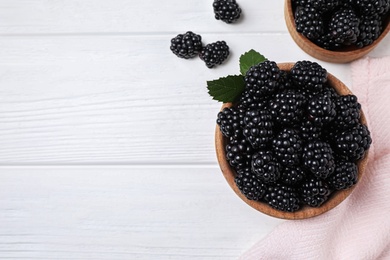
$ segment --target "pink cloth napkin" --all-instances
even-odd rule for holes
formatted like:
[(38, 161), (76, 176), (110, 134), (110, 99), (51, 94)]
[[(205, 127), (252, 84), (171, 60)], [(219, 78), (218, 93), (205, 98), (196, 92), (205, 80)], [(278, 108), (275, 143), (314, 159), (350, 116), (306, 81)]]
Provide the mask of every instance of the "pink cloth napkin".
[(304, 220), (293, 220), (284, 222), (265, 238), (256, 244), (239, 259), (245, 260), (276, 259), (327, 259), (390, 259), (390, 56), (382, 58), (367, 58), (356, 61), (352, 64), (353, 91), (362, 105), (366, 115), (373, 140), (365, 175), (350, 196), (338, 206), (332, 210), (317, 217)]

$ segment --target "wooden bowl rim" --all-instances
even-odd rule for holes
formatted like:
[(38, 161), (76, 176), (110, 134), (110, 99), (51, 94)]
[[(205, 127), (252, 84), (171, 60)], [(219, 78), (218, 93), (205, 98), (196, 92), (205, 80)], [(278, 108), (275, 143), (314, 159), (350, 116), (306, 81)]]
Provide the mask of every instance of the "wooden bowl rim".
[[(225, 147), (226, 145), (226, 139), (221, 132), (218, 125), (216, 125), (215, 136), (215, 143), (217, 158), (221, 171), (229, 185), (240, 198), (250, 206), (259, 211), (270, 216), (283, 219), (297, 220), (298, 219), (304, 219), (320, 215), (334, 208), (347, 198), (361, 181), (364, 174), (368, 159), (369, 150), (366, 151), (364, 157), (357, 162), (358, 170), (358, 182), (352, 187), (346, 190), (334, 191), (330, 198), (322, 205), (320, 207), (316, 208), (305, 206), (295, 212), (283, 212), (275, 209), (263, 202), (248, 200), (239, 190), (234, 181), (236, 173), (229, 164), (226, 159)], [(334, 87), (337, 92), (342, 95), (352, 94), (348, 87), (330, 73), (328, 73), (328, 81), (332, 87)], [(293, 67), (294, 63), (278, 63), (279, 68), (282, 70), (288, 71)], [(362, 109), (361, 112), (361, 124), (368, 125)], [(231, 102), (223, 104), (221, 109), (232, 106)]]

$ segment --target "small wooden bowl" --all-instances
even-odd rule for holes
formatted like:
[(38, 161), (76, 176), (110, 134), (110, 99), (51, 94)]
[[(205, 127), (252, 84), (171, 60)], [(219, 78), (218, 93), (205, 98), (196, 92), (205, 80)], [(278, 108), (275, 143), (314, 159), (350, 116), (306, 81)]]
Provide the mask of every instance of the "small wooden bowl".
[(285, 21), (289, 32), (293, 39), (300, 48), (308, 54), (315, 58), (328, 62), (337, 63), (347, 63), (360, 58), (366, 55), (378, 45), (385, 37), (390, 30), (390, 16), (386, 21), (387, 25), (378, 39), (374, 41), (371, 45), (366, 46), (362, 48), (358, 48), (355, 46), (347, 47), (341, 50), (335, 51), (327, 50), (318, 46), (312, 42), (304, 36), (296, 31), (295, 23), (294, 18), (294, 14), (291, 0), (285, 0), (284, 13), (285, 17)]
[[(303, 219), (316, 216), (328, 211), (335, 207), (351, 194), (353, 190), (360, 182), (364, 173), (368, 158), (368, 150), (362, 159), (357, 163), (358, 169), (358, 182), (352, 187), (345, 190), (333, 192), (328, 200), (319, 207), (315, 208), (307, 206), (302, 206), (297, 212), (284, 212), (274, 209), (264, 202), (249, 200), (243, 195), (236, 185), (234, 180), (236, 175), (235, 170), (230, 165), (226, 159), (226, 155), (225, 148), (228, 140), (222, 134), (218, 125), (217, 124), (215, 132), (215, 142), (217, 158), (221, 170), (226, 180), (230, 186), (239, 197), (250, 206), (259, 211), (273, 217), (284, 219)], [(328, 72), (328, 83), (341, 95), (353, 94), (340, 80), (339, 80)], [(279, 63), (278, 66), (281, 70), (288, 71), (293, 67), (294, 63)], [(367, 126), (367, 123), (363, 111), (361, 111), (361, 123)], [(232, 103), (227, 103), (222, 106), (221, 110), (226, 107), (231, 107)]]

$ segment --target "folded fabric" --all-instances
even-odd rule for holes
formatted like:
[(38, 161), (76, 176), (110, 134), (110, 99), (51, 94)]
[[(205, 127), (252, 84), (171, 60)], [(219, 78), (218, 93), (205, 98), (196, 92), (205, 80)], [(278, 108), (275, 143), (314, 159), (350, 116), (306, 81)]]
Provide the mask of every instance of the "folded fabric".
[(313, 218), (302, 220), (292, 220), (284, 222), (265, 238), (257, 243), (248, 251), (241, 256), (241, 260), (280, 259), (354, 259), (390, 259), (390, 56), (381, 58), (367, 58), (356, 61), (351, 65), (352, 71), (352, 89), (361, 104), (367, 118), (373, 141), (369, 155), (369, 160), (365, 174), (352, 193), (348, 198), (335, 208), (328, 212)]

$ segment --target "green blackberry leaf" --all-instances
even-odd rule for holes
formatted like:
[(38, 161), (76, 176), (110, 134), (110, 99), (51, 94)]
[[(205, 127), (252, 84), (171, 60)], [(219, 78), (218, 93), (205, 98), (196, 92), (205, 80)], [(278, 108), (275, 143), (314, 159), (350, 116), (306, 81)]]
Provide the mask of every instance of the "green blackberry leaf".
[(209, 91), (208, 92), (213, 99), (224, 103), (233, 102), (238, 98), (243, 91), (245, 87), (245, 83), (243, 75), (231, 75), (226, 77), (220, 78), (216, 80), (211, 81), (207, 81), (207, 87)]
[(245, 75), (249, 68), (262, 62), (266, 60), (267, 60), (264, 56), (252, 49), (251, 50), (247, 52), (242, 55), (241, 56), (239, 62), (240, 60), (240, 71), (242, 75)]

